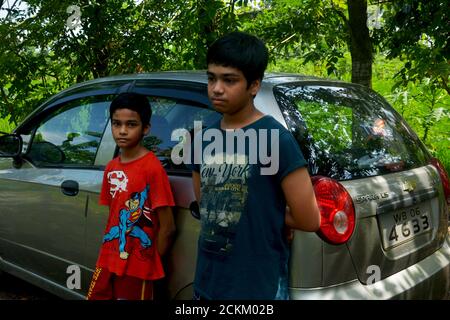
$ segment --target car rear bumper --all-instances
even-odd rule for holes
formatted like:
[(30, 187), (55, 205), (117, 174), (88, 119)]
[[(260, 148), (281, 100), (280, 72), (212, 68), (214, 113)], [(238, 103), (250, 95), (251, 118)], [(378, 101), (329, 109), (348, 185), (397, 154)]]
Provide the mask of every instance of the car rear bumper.
[(290, 296), (291, 300), (320, 300), (363, 299), (443, 299), (448, 297), (450, 289), (450, 236), (447, 236), (446, 240), (440, 249), (425, 259), (414, 265), (389, 277), (369, 285), (365, 285), (357, 280), (334, 286), (317, 288), (290, 288)]

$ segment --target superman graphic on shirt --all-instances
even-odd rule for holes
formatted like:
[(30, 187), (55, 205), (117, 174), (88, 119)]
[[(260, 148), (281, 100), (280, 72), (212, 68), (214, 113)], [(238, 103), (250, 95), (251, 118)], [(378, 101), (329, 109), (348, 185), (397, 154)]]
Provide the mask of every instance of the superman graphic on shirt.
[(119, 213), (119, 225), (111, 227), (110, 231), (103, 237), (103, 242), (107, 242), (119, 238), (119, 254), (121, 259), (127, 259), (129, 254), (125, 251), (126, 241), (126, 236), (138, 238), (143, 248), (147, 248), (151, 246), (152, 242), (146, 233), (136, 224), (143, 212), (146, 199), (148, 198), (149, 186), (147, 185), (145, 189), (140, 193), (136, 192), (131, 194), (131, 198), (125, 202), (125, 208), (121, 209)]

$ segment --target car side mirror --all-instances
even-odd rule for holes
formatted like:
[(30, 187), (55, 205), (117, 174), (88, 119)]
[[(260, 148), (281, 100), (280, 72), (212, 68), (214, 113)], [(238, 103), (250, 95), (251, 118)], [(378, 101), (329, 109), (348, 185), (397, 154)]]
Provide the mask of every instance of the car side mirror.
[(8, 157), (17, 158), (21, 155), (23, 142), (21, 136), (14, 134), (6, 134), (2, 136), (0, 136), (0, 157)]

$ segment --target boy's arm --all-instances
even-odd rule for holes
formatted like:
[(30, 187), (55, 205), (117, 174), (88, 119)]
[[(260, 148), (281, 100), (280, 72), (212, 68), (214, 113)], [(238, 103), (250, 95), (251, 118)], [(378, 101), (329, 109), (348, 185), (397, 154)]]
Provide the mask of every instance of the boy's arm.
[(192, 171), (192, 176), (194, 191), (195, 197), (198, 203), (200, 201), (201, 195), (201, 191), (200, 186), (201, 182), (200, 180), (200, 176), (199, 172), (195, 171)]
[(320, 226), (320, 215), (310, 177), (306, 167), (301, 167), (290, 173), (282, 180), (281, 185), (289, 208), (286, 211), (285, 222), (287, 226), (304, 231), (316, 232)]
[(172, 243), (174, 234), (176, 229), (171, 207), (167, 206), (162, 206), (164, 207), (159, 207), (155, 209), (155, 210), (158, 215), (160, 227), (159, 228), (157, 245), (159, 254), (162, 256), (166, 254)]

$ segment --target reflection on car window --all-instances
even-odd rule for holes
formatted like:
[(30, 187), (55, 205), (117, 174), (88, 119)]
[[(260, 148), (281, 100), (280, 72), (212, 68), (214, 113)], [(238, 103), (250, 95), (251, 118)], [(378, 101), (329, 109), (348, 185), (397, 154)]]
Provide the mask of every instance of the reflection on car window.
[(173, 169), (188, 170), (184, 164), (176, 165), (171, 161), (171, 154), (173, 147), (179, 143), (179, 141), (171, 141), (172, 132), (178, 129), (184, 129), (190, 132), (192, 137), (194, 126), (194, 121), (201, 121), (203, 126), (206, 127), (220, 119), (220, 114), (211, 109), (195, 105), (189, 102), (180, 101), (158, 97), (148, 97), (152, 108), (151, 126), (149, 134), (144, 137), (144, 145), (155, 153), (166, 169)]
[(408, 127), (404, 121), (382, 98), (371, 91), (357, 87), (301, 86), (291, 84), (277, 87), (275, 93), (289, 127), (299, 143), (305, 156), (309, 162), (311, 173), (323, 175), (342, 180), (372, 176), (380, 174), (410, 169), (426, 164), (426, 151), (416, 136)]
[(57, 109), (43, 120), (37, 128), (26, 156), (37, 166), (52, 166), (56, 165), (73, 166), (89, 166), (94, 164), (96, 153), (100, 143), (108, 118), (108, 110), (111, 100), (106, 97), (90, 97), (72, 101)]
[(307, 102), (300, 100), (296, 101), (298, 109), (305, 119), (309, 133), (315, 138), (316, 143), (316, 147), (325, 152), (331, 154), (339, 153), (351, 147), (353, 138), (352, 129), (352, 109), (348, 107), (325, 103), (313, 102)]

